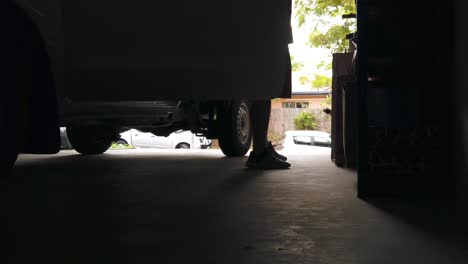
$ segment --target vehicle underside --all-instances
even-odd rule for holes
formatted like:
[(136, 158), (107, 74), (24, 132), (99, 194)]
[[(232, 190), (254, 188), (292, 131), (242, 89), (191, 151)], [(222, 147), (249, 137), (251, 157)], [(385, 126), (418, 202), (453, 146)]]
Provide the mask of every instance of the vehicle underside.
[(209, 139), (219, 139), (220, 145), (224, 153), (228, 156), (244, 156), (251, 145), (251, 132), (249, 110), (249, 103), (245, 101), (197, 101), (167, 100), (165, 101), (139, 102), (93, 102), (69, 103), (64, 107), (61, 119), (61, 126), (66, 126), (72, 146), (79, 152), (85, 154), (98, 154), (104, 152), (110, 146), (113, 139), (121, 132), (133, 128), (159, 136), (168, 136), (172, 133), (179, 130), (186, 130)]
[[(186, 8), (180, 11), (189, 17), (195, 13), (193, 8), (207, 15), (194, 20), (178, 22), (168, 27), (160, 17), (172, 17), (165, 10), (173, 10), (181, 4), (168, 1), (144, 1), (131, 12), (124, 8), (114, 8), (120, 4), (127, 5), (126, 1), (112, 2), (112, 8), (105, 2), (43, 0), (45, 1), (25, 1), (7, 0), (0, 3), (0, 24), (13, 26), (2, 27), (4, 39), (1, 49), (7, 51), (1, 63), (7, 71), (4, 83), (7, 88), (1, 98), (0, 124), (5, 137), (11, 138), (3, 152), (1, 168), (11, 168), (19, 153), (57, 153), (60, 149), (60, 126), (66, 126), (70, 142), (77, 151), (83, 154), (99, 154), (106, 151), (117, 134), (124, 129), (133, 128), (160, 136), (167, 136), (176, 130), (187, 130), (210, 139), (217, 139), (225, 156), (244, 156), (250, 148), (252, 137), (248, 100), (266, 100), (282, 96), (290, 66), (288, 46), (290, 35), (289, 8), (286, 0), (267, 6), (259, 3), (251, 8), (269, 9), (268, 16), (260, 18), (254, 13), (246, 13), (242, 21), (238, 21), (238, 14), (244, 14), (244, 4), (237, 2), (228, 4), (232, 12), (226, 13), (224, 6), (184, 1)], [(272, 31), (260, 30), (265, 24), (277, 29)], [(218, 23), (212, 23), (213, 15), (219, 15)], [(253, 37), (256, 41), (244, 41)]]

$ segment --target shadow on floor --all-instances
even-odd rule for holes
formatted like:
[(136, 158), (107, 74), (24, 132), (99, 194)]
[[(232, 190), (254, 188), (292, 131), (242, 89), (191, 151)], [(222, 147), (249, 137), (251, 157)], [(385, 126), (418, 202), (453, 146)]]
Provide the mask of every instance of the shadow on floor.
[(388, 214), (394, 218), (440, 241), (445, 244), (457, 249), (468, 253), (468, 225), (465, 221), (464, 212), (455, 199), (451, 200), (418, 200), (388, 199), (375, 199), (365, 198), (364, 201), (376, 208)]
[[(235, 258), (243, 246), (234, 231), (225, 226), (234, 220), (227, 217), (225, 210), (235, 204), (227, 194), (240, 192), (259, 177), (260, 171), (245, 171), (243, 164), (245, 158), (226, 159), (210, 155), (179, 155), (106, 155), (90, 156), (74, 155), (41, 157), (37, 160), (21, 159), (15, 167), (11, 178), (3, 179), (0, 191), (2, 214), (0, 233), (3, 252), (0, 263), (29, 263), (43, 260), (49, 263), (57, 262), (78, 263), (150, 263), (165, 262), (190, 263), (194, 257), (206, 263), (220, 263), (214, 260), (224, 251), (224, 257)], [(229, 241), (223, 238), (228, 235)]]

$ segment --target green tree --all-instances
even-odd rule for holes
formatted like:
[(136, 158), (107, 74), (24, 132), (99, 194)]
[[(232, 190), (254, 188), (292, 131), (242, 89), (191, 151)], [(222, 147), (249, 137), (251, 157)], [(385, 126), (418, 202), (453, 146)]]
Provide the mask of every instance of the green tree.
[(316, 74), (313, 76), (315, 77), (314, 80), (312, 80), (311, 84), (312, 88), (318, 89), (323, 88), (329, 88), (331, 87), (332, 79), (329, 77), (324, 75)]
[(304, 75), (304, 76), (299, 77), (299, 83), (302, 85), (304, 85), (310, 82), (310, 80), (308, 76)]
[(291, 61), (291, 70), (293, 71), (297, 71), (301, 70), (304, 66), (304, 63), (299, 61), (300, 62), (296, 61), (295, 62), (294, 56), (292, 56), (290, 57)]
[(342, 52), (346, 51), (349, 47), (349, 43), (345, 36), (354, 31), (354, 24), (348, 21), (347, 21), (342, 25), (333, 25), (325, 32), (315, 29), (310, 33), (309, 38), (309, 46), (317, 48), (326, 48), (331, 50), (334, 52)]
[(318, 128), (320, 124), (320, 123), (317, 117), (311, 113), (310, 113), (306, 111), (302, 111), (299, 115), (295, 117), (293, 121), (296, 129), (299, 130), (314, 130)]
[(323, 19), (328, 16), (335, 17), (340, 16), (347, 13), (355, 13), (356, 11), (355, 0), (294, 0), (295, 11), (297, 20), (300, 27), (305, 23), (308, 16), (313, 15), (319, 19)]
[(318, 65), (317, 63), (317, 69), (323, 69), (328, 71), (332, 70), (332, 63), (330, 61), (326, 61), (322, 60)]
[(294, 0), (295, 6), (295, 17), (299, 26), (303, 26), (307, 20), (311, 20), (315, 26), (311, 31), (309, 38), (309, 44), (311, 47), (331, 49), (334, 52), (344, 52), (348, 47), (348, 43), (344, 36), (356, 30), (356, 20), (345, 20), (340, 24), (332, 23), (330, 19), (338, 17), (344, 14), (356, 12), (355, 4), (355, 0)]

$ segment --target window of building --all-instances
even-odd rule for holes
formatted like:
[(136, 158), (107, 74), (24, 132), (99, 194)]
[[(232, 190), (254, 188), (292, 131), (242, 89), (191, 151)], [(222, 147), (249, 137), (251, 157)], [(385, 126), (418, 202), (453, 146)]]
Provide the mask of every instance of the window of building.
[(309, 108), (309, 102), (283, 102), (282, 105), (283, 108), (298, 108), (300, 109), (305, 108)]
[(284, 108), (295, 108), (295, 103), (291, 102), (284, 102), (282, 103), (283, 107)]

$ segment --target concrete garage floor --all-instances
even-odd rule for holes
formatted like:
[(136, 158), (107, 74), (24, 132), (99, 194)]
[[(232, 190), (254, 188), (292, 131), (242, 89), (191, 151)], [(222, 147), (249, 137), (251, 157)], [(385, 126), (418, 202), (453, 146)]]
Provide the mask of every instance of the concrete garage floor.
[(370, 263), (425, 263), (468, 263), (468, 250), (463, 225), (457, 222), (457, 214), (450, 202), (379, 200), (366, 201), (356, 198), (356, 176), (354, 172), (335, 167), (330, 161), (328, 151), (307, 155), (289, 155), (293, 169), (282, 171), (248, 171), (243, 168), (244, 158), (224, 158), (219, 151), (112, 150), (100, 156), (81, 156), (71, 150), (48, 156), (22, 155), (17, 163), (13, 177), (2, 180), (1, 219), (2, 263), (107, 263)]

